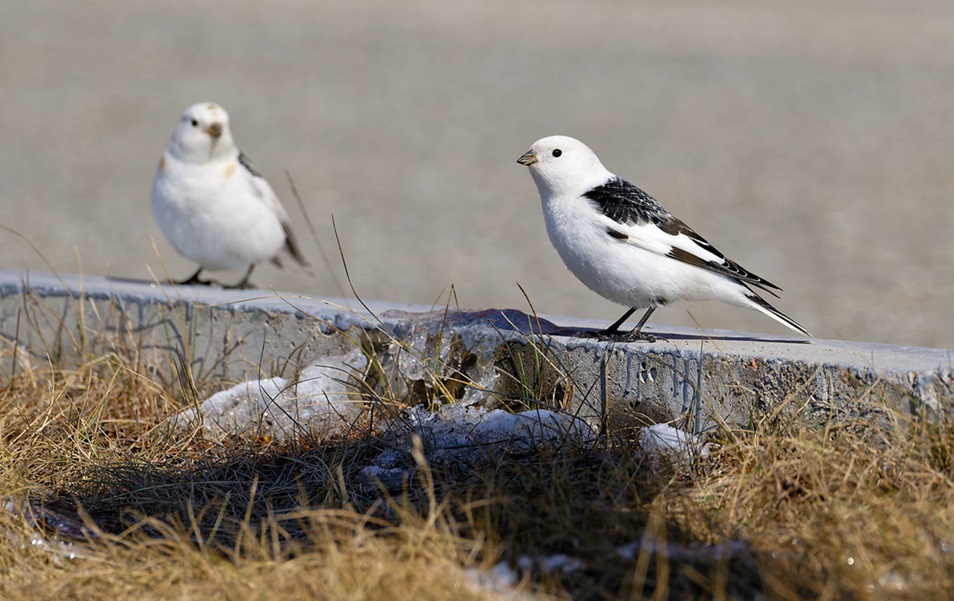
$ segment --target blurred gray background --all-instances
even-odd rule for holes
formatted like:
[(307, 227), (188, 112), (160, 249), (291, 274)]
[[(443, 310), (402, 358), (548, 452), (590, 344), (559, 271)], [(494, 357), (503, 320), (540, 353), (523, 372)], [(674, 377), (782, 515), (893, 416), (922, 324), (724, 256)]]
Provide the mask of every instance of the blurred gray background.
[[(465, 1), (255, 1), (205, 2), (4, 0), (0, 8), (0, 223), (20, 235), (0, 229), (0, 265), (148, 279), (152, 273), (183, 278), (195, 269), (164, 241), (148, 209), (153, 169), (182, 110), (194, 101), (217, 100), (231, 113), (234, 138), (283, 198), (316, 274), (261, 266), (252, 279), (259, 285), (321, 297), (344, 295), (320, 259), (319, 242), (344, 280), (330, 221), (333, 214), (355, 286), (363, 298), (443, 304), (452, 284), (461, 306), (530, 309), (516, 283), (520, 282), (538, 312), (613, 320), (624, 310), (590, 292), (567, 272), (546, 237), (536, 188), (516, 159), (539, 137), (560, 133), (578, 137), (594, 149), (609, 169), (641, 186), (731, 258), (786, 289), (776, 306), (822, 337), (954, 348), (954, 5), (946, 0), (748, 1), (481, 0)], [(659, 310), (652, 323), (784, 333), (784, 328), (756, 313), (710, 302)], [(319, 235), (312, 238), (284, 178), (290, 170)], [(237, 282), (240, 272), (219, 278)]]

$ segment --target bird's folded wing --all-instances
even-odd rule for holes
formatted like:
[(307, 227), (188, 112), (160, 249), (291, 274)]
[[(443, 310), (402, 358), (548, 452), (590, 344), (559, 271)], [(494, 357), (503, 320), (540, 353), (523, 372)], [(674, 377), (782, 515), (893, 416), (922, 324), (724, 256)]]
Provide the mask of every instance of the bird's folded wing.
[(276, 194), (268, 182), (254, 167), (250, 160), (244, 153), (240, 153), (237, 160), (245, 170), (248, 180), (255, 191), (258, 198), (270, 208), (278, 217), (286, 237), (285, 249), (301, 266), (310, 266), (308, 262), (303, 255), (291, 228), (289, 216)]
[(279, 217), (280, 221), (284, 224), (288, 222), (288, 215), (273, 189), (265, 178), (257, 171), (249, 158), (243, 153), (239, 153), (238, 160), (241, 166), (244, 168), (247, 179), (258, 197), (264, 203)]
[(781, 290), (777, 286), (751, 273), (727, 258), (704, 239), (678, 219), (673, 218), (661, 227), (648, 221), (640, 224), (621, 224), (615, 221), (610, 226), (627, 236), (625, 242), (647, 251), (666, 256), (684, 263), (723, 275), (739, 281), (756, 286), (771, 293), (771, 290)]

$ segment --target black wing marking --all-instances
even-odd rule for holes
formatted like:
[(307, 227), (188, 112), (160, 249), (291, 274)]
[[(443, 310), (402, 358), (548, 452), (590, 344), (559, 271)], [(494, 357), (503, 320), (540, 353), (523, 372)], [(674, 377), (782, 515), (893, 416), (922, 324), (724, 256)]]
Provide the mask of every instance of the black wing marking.
[(636, 186), (621, 178), (614, 177), (603, 184), (587, 191), (584, 196), (594, 202), (602, 213), (613, 220), (623, 224), (637, 224), (654, 223), (658, 227), (675, 219), (654, 198)]
[(244, 152), (240, 152), (238, 157), (238, 161), (249, 173), (255, 177), (263, 178), (263, 177), (256, 169), (251, 161), (248, 157)]
[(290, 226), (290, 225), (287, 221), (283, 221), (282, 226), (286, 236), (286, 241), (285, 248), (289, 253), (298, 263), (304, 267), (310, 266), (310, 265), (301, 252)]
[[(728, 259), (706, 240), (684, 223), (670, 214), (649, 194), (622, 178), (615, 177), (583, 194), (592, 201), (603, 214), (621, 224), (634, 225), (653, 224), (664, 232), (673, 236), (683, 235), (699, 246), (717, 257), (721, 261), (707, 261), (682, 249), (672, 247), (667, 256), (691, 265), (717, 273), (760, 288), (774, 295), (773, 290), (781, 290), (778, 286), (746, 270), (736, 263)], [(608, 230), (610, 236), (618, 237)]]
[[(285, 250), (302, 266), (306, 267), (311, 266), (299, 249), (300, 248), (288, 222), (282, 219), (281, 224), (286, 237)], [(252, 176), (264, 179), (262, 175), (257, 171), (249, 158), (243, 152), (239, 152), (238, 161)], [(271, 260), (277, 265), (281, 266), (280, 260), (276, 257)]]

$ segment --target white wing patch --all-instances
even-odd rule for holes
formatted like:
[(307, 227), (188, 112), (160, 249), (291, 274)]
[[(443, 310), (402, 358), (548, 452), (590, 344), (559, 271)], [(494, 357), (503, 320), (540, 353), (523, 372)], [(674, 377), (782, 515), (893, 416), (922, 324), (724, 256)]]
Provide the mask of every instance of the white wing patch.
[(704, 251), (687, 237), (682, 235), (673, 236), (664, 232), (652, 223), (634, 224), (618, 223), (606, 217), (605, 222), (607, 227), (611, 227), (627, 236), (626, 243), (631, 244), (639, 248), (661, 255), (667, 255), (675, 246), (702, 258), (704, 253), (706, 262), (712, 260), (713, 255)]
[[(694, 232), (683, 225), (689, 233), (679, 233), (675, 235), (665, 232), (653, 223), (631, 224), (622, 224), (605, 217), (604, 222), (608, 229), (614, 229), (626, 237), (613, 236), (623, 242), (654, 253), (703, 269), (717, 273), (735, 280), (756, 286), (774, 295), (773, 290), (780, 290), (777, 286), (751, 273), (725, 257)], [(701, 239), (706, 246), (701, 246), (693, 237)]]

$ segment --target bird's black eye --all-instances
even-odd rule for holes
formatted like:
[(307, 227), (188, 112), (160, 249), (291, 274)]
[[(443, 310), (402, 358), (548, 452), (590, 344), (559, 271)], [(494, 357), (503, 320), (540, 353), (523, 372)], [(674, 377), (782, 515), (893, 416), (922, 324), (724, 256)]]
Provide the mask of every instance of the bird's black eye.
[(562, 150), (558, 149), (554, 149), (552, 152), (552, 156), (556, 158), (559, 158), (562, 154)]
[(193, 127), (198, 127), (199, 124), (197, 120), (196, 119), (192, 119), (191, 123)]

